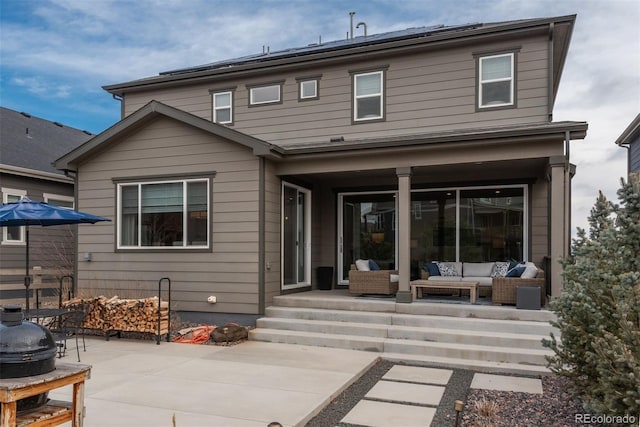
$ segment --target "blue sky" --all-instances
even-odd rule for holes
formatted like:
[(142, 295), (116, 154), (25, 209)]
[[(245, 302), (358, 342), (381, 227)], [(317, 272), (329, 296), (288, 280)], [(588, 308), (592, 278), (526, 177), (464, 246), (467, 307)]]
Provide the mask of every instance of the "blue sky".
[(356, 11), (354, 22), (366, 21), (369, 34), (414, 27), (442, 24), (449, 25), (577, 14), (577, 20), (554, 111), (554, 120), (588, 121), (589, 131), (587, 140), (571, 143), (571, 162), (578, 166), (573, 183), (573, 226), (587, 227), (586, 218), (600, 189), (612, 200), (626, 170), (625, 151), (613, 143), (640, 110), (640, 1), (636, 0), (364, 0), (358, 1), (310, 0), (1, 0), (0, 8), (0, 105), (98, 134), (120, 119), (120, 105), (101, 86), (156, 75), (160, 72), (261, 52), (266, 44), (272, 51), (317, 42), (319, 37), (326, 41), (344, 38), (349, 30), (349, 11)]

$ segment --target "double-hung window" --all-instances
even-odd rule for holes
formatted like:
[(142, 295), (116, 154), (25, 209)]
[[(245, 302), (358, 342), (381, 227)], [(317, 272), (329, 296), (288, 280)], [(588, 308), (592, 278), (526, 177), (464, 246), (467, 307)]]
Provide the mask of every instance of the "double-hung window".
[(208, 248), (210, 244), (209, 239), (210, 197), (210, 179), (197, 179), (173, 180), (154, 182), (124, 183), (118, 184), (118, 248), (124, 249), (137, 248)]
[(359, 121), (378, 120), (384, 118), (384, 72), (380, 71), (353, 74), (353, 121)]
[(212, 93), (213, 101), (213, 122), (221, 124), (231, 124), (233, 121), (233, 113), (232, 109), (233, 101), (233, 91), (223, 91), (219, 92)]
[[(25, 234), (23, 226), (12, 226), (8, 227), (3, 227), (2, 232), (3, 244), (21, 244), (25, 243)], [(26, 191), (6, 188), (2, 188), (3, 203), (11, 203), (19, 201), (21, 198), (26, 196)]]
[(487, 56), (478, 57), (479, 62), (478, 108), (486, 108), (506, 106), (515, 106), (515, 80), (514, 76), (515, 66), (515, 53), (507, 53)]

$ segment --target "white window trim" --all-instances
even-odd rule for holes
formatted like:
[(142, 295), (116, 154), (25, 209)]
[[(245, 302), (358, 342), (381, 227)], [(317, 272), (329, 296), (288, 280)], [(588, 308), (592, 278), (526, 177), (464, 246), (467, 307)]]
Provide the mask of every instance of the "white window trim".
[[(479, 57), (478, 80), (478, 108), (491, 108), (509, 106), (513, 106), (515, 97), (514, 90), (514, 69), (515, 57), (514, 53), (506, 53), (504, 54), (499, 54)], [(490, 83), (503, 82), (508, 80), (510, 83), (510, 102), (497, 104), (485, 105), (483, 103), (483, 84)], [(508, 57), (511, 59), (510, 64), (510, 77), (506, 78), (482, 80), (482, 72), (483, 62), (485, 59), (489, 59), (501, 57)]]
[[(213, 122), (220, 124), (228, 124), (233, 123), (233, 91), (223, 91), (221, 92), (217, 92), (213, 93), (213, 117), (214, 115)], [(216, 97), (219, 95), (225, 95), (229, 94), (229, 106), (216, 106)], [(217, 110), (224, 110), (229, 109), (230, 114), (229, 115), (229, 121), (217, 121)]]
[[(173, 250), (208, 249), (211, 245), (211, 217), (212, 211), (210, 190), (211, 192), (211, 180), (207, 178), (195, 178), (193, 179), (178, 179), (155, 181), (125, 182), (117, 184), (117, 224), (116, 228), (117, 238), (117, 249), (132, 250)], [(206, 181), (207, 185), (207, 245), (186, 245), (186, 239), (183, 239), (183, 246), (141, 246), (142, 236), (141, 217), (142, 195), (141, 186), (146, 185), (176, 183), (181, 182), (185, 188), (187, 182), (196, 182), (200, 181)], [(123, 186), (138, 186), (138, 235), (137, 237), (138, 245), (134, 246), (126, 246), (121, 244), (122, 209), (121, 190)], [(187, 203), (187, 192), (183, 191), (183, 213)], [(187, 230), (187, 216), (183, 215), (183, 230)]]
[[(299, 95), (300, 99), (314, 99), (318, 98), (318, 80), (316, 79), (310, 79), (308, 80), (301, 80), (299, 83)], [(313, 83), (314, 92), (313, 95), (309, 96), (310, 95), (304, 96), (303, 90), (303, 86), (309, 83)]]
[(283, 256), (281, 256), (280, 264), (281, 278), (281, 290), (287, 290), (310, 286), (311, 284), (311, 249), (312, 245), (311, 224), (312, 193), (309, 189), (287, 182), (283, 181), (281, 185), (281, 212), (283, 213), (281, 216), (281, 246), (280, 253), (284, 255), (284, 248), (285, 244), (284, 237), (284, 230), (285, 226), (284, 217), (284, 190), (285, 186), (293, 188), (305, 194), (305, 227), (304, 232), (306, 245), (304, 249), (305, 265), (305, 277), (303, 281), (296, 284), (284, 284), (284, 271), (285, 269)]
[(50, 193), (43, 193), (43, 198), (46, 203), (50, 203), (49, 201), (50, 199), (64, 201), (71, 202), (72, 206), (72, 208), (62, 207), (61, 205), (62, 208), (67, 209), (74, 209), (75, 207), (75, 202), (74, 197), (70, 196), (61, 195)]
[[(250, 101), (250, 105), (255, 105), (272, 104), (281, 102), (281, 98), (282, 86), (281, 84), (272, 84), (270, 85), (257, 86), (249, 88)], [(263, 101), (254, 101), (254, 90), (267, 88), (274, 87), (278, 88), (278, 94), (277, 99), (273, 100)]]
[[(2, 227), (2, 245), (25, 245), (25, 227), (21, 225), (20, 230), (20, 239), (16, 240), (9, 240), (7, 233), (7, 227)], [(8, 197), (13, 196), (17, 197), (22, 198), (27, 196), (27, 190), (22, 190), (10, 188), (6, 188), (2, 187), (1, 189), (3, 199), (3, 203), (9, 203)]]
[[(376, 72), (371, 72), (354, 74), (353, 81), (353, 120), (358, 122), (362, 121), (377, 120), (384, 118), (384, 71), (374, 71)], [(357, 96), (357, 81), (359, 76), (360, 77), (369, 75), (373, 75), (376, 74), (380, 76), (380, 93), (372, 94)], [(358, 99), (373, 98), (378, 96), (380, 99), (380, 115), (374, 117), (358, 118)]]

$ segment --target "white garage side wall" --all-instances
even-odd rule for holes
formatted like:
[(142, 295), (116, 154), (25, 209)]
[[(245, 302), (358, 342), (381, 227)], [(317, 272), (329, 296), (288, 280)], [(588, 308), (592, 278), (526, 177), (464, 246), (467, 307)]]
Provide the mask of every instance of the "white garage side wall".
[[(86, 262), (81, 255), (78, 265), (78, 285), (80, 294), (102, 294), (106, 296), (141, 297), (157, 294), (157, 281), (163, 277), (171, 278), (173, 309), (181, 311), (258, 314), (258, 232), (259, 162), (249, 149), (168, 118), (161, 118), (130, 134), (81, 165), (78, 170), (78, 187), (79, 209), (111, 218), (113, 222), (79, 227), (79, 254), (90, 252), (93, 260)], [(158, 251), (140, 250), (116, 251), (116, 185), (112, 179), (190, 175), (201, 173), (207, 175), (215, 174), (211, 187), (211, 251), (191, 252), (170, 249)], [(217, 296), (217, 304), (209, 304), (206, 298), (211, 295)]]

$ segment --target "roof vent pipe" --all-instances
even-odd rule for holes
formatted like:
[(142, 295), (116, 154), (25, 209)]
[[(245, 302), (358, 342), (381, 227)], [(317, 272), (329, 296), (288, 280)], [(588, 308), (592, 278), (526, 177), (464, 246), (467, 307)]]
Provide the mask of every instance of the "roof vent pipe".
[(367, 35), (367, 24), (364, 22), (360, 22), (356, 25), (356, 29), (357, 29), (361, 26), (365, 27), (364, 28), (364, 36), (366, 39)]
[(351, 11), (353, 12), (349, 12), (350, 18), (350, 31), (349, 38), (352, 39), (354, 38), (353, 30), (354, 32), (353, 23), (353, 18), (356, 13), (357, 12)]

